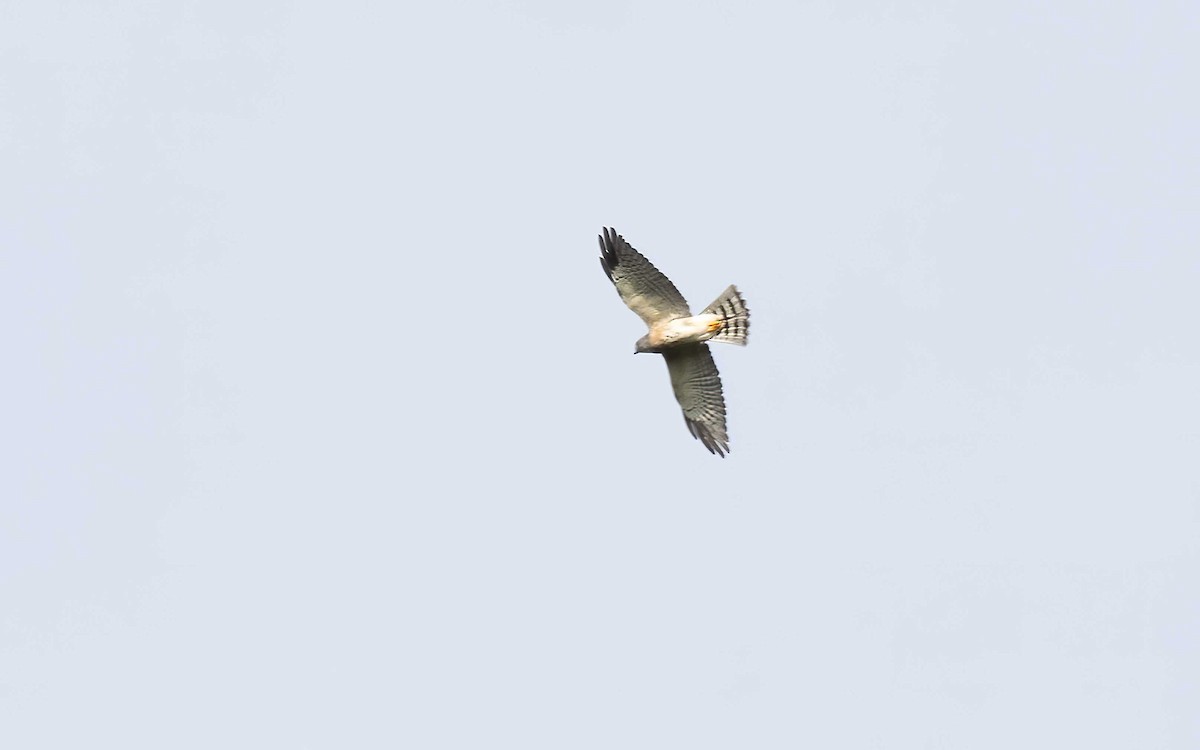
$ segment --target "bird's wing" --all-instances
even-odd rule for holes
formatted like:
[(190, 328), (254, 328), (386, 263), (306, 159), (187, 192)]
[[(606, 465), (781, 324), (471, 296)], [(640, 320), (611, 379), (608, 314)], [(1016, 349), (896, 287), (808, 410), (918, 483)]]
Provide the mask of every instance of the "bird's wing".
[(662, 352), (668, 368), (675, 396), (682, 409), (685, 421), (691, 434), (702, 442), (709, 451), (723, 457), (729, 450), (726, 423), (726, 411), (719, 374), (707, 344), (672, 348)]
[(599, 238), (602, 267), (627, 306), (632, 310), (648, 325), (665, 320), (690, 316), (690, 310), (685, 299), (671, 281), (612, 229), (605, 227)]

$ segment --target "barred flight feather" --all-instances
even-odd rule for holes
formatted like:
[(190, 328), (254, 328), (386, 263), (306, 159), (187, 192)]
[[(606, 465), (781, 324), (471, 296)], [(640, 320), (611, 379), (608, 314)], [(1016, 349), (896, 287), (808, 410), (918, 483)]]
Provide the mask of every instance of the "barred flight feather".
[(722, 318), (722, 329), (710, 340), (743, 346), (747, 345), (750, 313), (744, 299), (735, 286), (731, 285), (711, 304), (701, 314), (716, 314)]

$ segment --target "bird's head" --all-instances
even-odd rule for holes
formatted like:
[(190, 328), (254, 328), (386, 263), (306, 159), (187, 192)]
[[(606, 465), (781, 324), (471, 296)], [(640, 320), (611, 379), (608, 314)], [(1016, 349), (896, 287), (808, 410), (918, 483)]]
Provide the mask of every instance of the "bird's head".
[(641, 353), (654, 352), (649, 342), (649, 334), (648, 334), (641, 337), (635, 344), (635, 353)]

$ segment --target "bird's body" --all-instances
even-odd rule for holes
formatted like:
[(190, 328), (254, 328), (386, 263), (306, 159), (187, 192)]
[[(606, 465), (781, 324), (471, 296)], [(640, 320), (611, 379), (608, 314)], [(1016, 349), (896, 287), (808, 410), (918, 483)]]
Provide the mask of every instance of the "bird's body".
[(639, 352), (661, 353), (670, 347), (701, 343), (711, 339), (720, 332), (723, 321), (719, 316), (709, 313), (694, 316), (665, 320), (651, 326), (649, 332), (638, 342), (645, 345), (638, 348)]
[(723, 456), (729, 451), (724, 398), (720, 378), (707, 343), (713, 341), (746, 345), (749, 325), (749, 312), (737, 288), (732, 285), (699, 314), (694, 315), (672, 282), (613, 230), (606, 227), (600, 237), (601, 264), (626, 305), (643, 319), (649, 330), (636, 344), (635, 352), (662, 353), (667, 364), (675, 396), (681, 407), (689, 430), (711, 452)]

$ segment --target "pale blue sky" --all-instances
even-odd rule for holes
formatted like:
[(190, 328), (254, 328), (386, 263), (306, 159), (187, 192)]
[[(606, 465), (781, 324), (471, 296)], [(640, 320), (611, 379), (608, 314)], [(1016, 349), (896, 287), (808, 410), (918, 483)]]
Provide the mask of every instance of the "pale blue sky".
[[(1200, 747), (1200, 337), (1199, 11), (1194, 3), (602, 3), (445, 1), (441, 3), (7, 2), (0, 11), (0, 328), (5, 357), (0, 505), (0, 746), (16, 748), (1114, 748)], [(716, 349), (729, 403), (732, 455), (722, 462), (688, 436), (659, 358), (629, 354), (642, 329), (600, 272), (595, 235), (612, 224), (701, 306), (736, 282), (754, 313), (750, 347)]]

